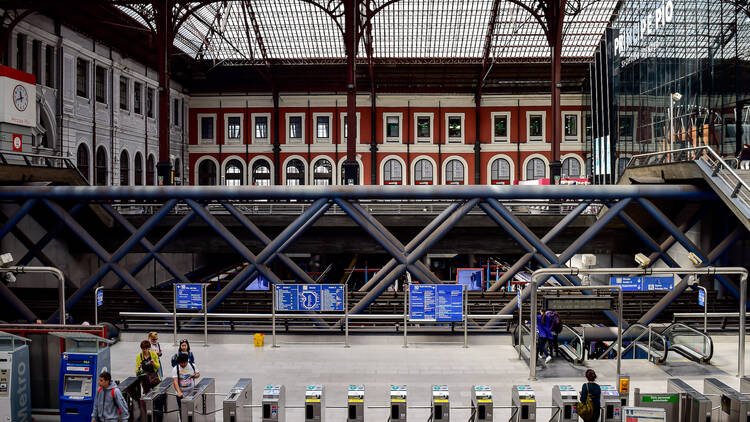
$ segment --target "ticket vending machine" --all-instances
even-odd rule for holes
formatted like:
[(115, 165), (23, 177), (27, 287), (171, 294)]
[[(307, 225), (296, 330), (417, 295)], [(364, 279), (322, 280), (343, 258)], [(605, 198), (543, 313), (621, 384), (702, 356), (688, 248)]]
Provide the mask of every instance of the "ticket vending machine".
[(554, 385), (552, 393), (552, 397), (553, 409), (552, 413), (553, 417), (550, 421), (559, 422), (578, 422), (578, 416), (576, 412), (576, 407), (578, 400), (578, 392), (572, 385)]
[(431, 412), (432, 416), (431, 421), (436, 422), (446, 422), (450, 421), (450, 403), (448, 385), (433, 385), (432, 389)]
[(282, 385), (266, 385), (263, 391), (262, 402), (262, 422), (285, 422), (285, 387)]
[(493, 422), (493, 399), (491, 386), (487, 385), (476, 385), (472, 387), (471, 405), (473, 418), (472, 421), (479, 422)]
[(673, 378), (667, 380), (667, 392), (680, 394), (680, 414), (682, 420), (690, 422), (711, 422), (712, 412), (712, 404), (710, 399), (697, 391), (681, 379)]
[(718, 422), (745, 422), (750, 420), (750, 399), (715, 378), (706, 378), (704, 381), (704, 394), (710, 397), (714, 407), (718, 407)]
[(60, 338), (65, 343), (64, 352), (61, 357), (59, 383), (59, 398), (60, 418), (61, 422), (90, 422), (95, 394), (98, 387), (98, 374), (104, 371), (110, 371), (110, 350), (108, 346), (113, 342), (90, 333), (60, 332), (49, 332), (50, 335)]
[(622, 404), (618, 390), (615, 386), (609, 385), (600, 385), (601, 391), (602, 422), (622, 422)]
[(324, 414), (325, 410), (324, 390), (322, 385), (307, 385), (305, 393), (305, 411), (304, 422), (324, 422), (325, 418)]
[(533, 389), (530, 385), (514, 385), (512, 388), (512, 403), (513, 409), (510, 421), (513, 422), (529, 422), (536, 421), (536, 404), (535, 393)]
[(407, 422), (407, 389), (406, 385), (390, 385), (390, 422)]
[(15, 421), (31, 421), (31, 399), (29, 357), (29, 346), (30, 340), (8, 333), (0, 332), (0, 421), (4, 422)]
[(365, 392), (364, 385), (350, 385), (347, 393), (348, 411), (347, 422), (364, 422), (364, 402)]
[(252, 421), (252, 382), (251, 378), (240, 378), (223, 401), (223, 422)]

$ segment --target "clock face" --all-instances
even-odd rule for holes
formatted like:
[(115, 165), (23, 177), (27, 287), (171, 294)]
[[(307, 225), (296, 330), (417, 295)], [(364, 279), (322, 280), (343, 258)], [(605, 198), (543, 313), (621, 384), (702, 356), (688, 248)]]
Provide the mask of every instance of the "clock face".
[(28, 105), (28, 94), (26, 89), (21, 85), (17, 85), (14, 89), (12, 94), (13, 96), (13, 102), (18, 111), (24, 112)]

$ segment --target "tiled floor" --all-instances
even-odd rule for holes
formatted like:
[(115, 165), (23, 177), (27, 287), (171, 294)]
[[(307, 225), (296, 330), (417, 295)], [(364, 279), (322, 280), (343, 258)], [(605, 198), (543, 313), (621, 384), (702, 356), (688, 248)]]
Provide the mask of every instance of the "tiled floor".
[[(454, 344), (446, 344), (446, 337), (410, 337), (410, 347), (402, 348), (402, 336), (352, 336), (352, 348), (344, 348), (340, 337), (305, 336), (279, 337), (280, 348), (270, 348), (271, 339), (267, 335), (265, 348), (255, 348), (249, 335), (209, 337), (210, 347), (202, 347), (202, 337), (190, 337), (197, 364), (202, 376), (216, 378), (216, 392), (226, 393), (240, 377), (251, 377), (253, 381), (253, 403), (259, 403), (263, 385), (270, 383), (285, 384), (288, 406), (302, 405), (305, 384), (324, 384), (327, 406), (344, 406), (348, 384), (365, 384), (367, 405), (386, 405), (389, 384), (407, 384), (410, 405), (428, 405), (430, 384), (446, 384), (450, 387), (452, 407), (469, 406), (470, 388), (473, 384), (488, 384), (493, 387), (496, 405), (509, 405), (511, 387), (515, 384), (531, 384), (535, 389), (539, 406), (550, 406), (553, 384), (571, 384), (580, 389), (586, 367), (574, 366), (560, 359), (538, 370), (538, 381), (528, 382), (529, 367), (520, 359), (510, 343), (510, 337), (503, 335), (471, 337), (469, 348), (462, 348), (462, 337), (447, 339)], [(715, 338), (715, 351), (711, 366), (699, 365), (675, 358), (662, 367), (640, 360), (622, 361), (623, 373), (631, 376), (631, 387), (654, 392), (666, 391), (666, 379), (673, 377), (682, 378), (701, 392), (705, 376), (716, 377), (737, 389), (740, 381), (735, 377), (737, 365), (737, 336), (719, 336)], [(112, 368), (115, 380), (133, 375), (140, 336), (125, 334), (123, 340), (112, 348)], [(616, 367), (614, 361), (592, 361), (587, 364), (598, 372), (600, 384), (615, 383)], [(367, 409), (365, 415), (367, 421), (387, 421), (387, 409)], [(175, 349), (171, 344), (172, 335), (163, 332), (162, 337), (166, 365)], [(346, 418), (345, 409), (329, 409), (326, 415), (329, 422), (343, 422)], [(426, 421), (429, 415), (428, 409), (409, 409), (409, 418), (413, 421)], [(451, 416), (453, 421), (468, 421), (470, 411), (466, 409), (455, 409)], [(289, 422), (302, 422), (302, 409), (289, 409), (286, 416)], [(510, 415), (509, 409), (497, 409), (495, 421), (506, 421)], [(538, 421), (548, 421), (550, 409), (538, 409)], [(258, 421), (261, 415), (256, 411), (253, 419)]]

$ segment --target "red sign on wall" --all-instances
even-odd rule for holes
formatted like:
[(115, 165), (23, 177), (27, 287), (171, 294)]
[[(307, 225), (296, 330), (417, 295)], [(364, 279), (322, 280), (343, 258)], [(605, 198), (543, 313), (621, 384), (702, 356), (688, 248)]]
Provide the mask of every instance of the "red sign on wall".
[(18, 134), (12, 134), (12, 147), (13, 151), (18, 152), (22, 152), (22, 145), (23, 147), (22, 140), (22, 135)]

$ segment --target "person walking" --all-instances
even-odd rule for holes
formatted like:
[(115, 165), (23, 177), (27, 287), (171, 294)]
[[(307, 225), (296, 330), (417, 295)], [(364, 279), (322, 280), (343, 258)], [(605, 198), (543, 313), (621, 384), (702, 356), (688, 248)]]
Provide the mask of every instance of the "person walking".
[(585, 375), (587, 382), (582, 385), (580, 396), (580, 403), (578, 403), (577, 408), (579, 416), (586, 422), (598, 422), (601, 411), (601, 390), (599, 385), (595, 382), (597, 375), (593, 369), (588, 369), (585, 373)]
[(559, 352), (558, 337), (561, 331), (562, 331), (563, 325), (558, 313), (556, 311), (548, 310), (546, 313), (547, 317), (551, 322), (551, 331), (552, 335), (551, 346), (551, 351), (553, 355), (558, 357), (560, 356)]
[(94, 405), (91, 417), (92, 422), (100, 422), (127, 421), (129, 418), (128, 406), (120, 390), (111, 381), (111, 373), (104, 371), (99, 374), (98, 383), (99, 387), (96, 393), (94, 401)]
[(181, 401), (184, 396), (191, 393), (195, 385), (195, 379), (200, 378), (200, 373), (194, 364), (188, 362), (189, 359), (187, 354), (179, 354), (177, 357), (177, 365), (172, 370), (173, 385), (177, 396), (178, 409), (181, 411)]
[(140, 345), (141, 351), (137, 356), (136, 361), (136, 375), (138, 378), (142, 387), (142, 394), (145, 395), (160, 382), (161, 378), (159, 374), (160, 363), (157, 355), (151, 348), (151, 342), (148, 340), (143, 340)]
[(171, 365), (173, 368), (177, 366), (177, 359), (179, 355), (184, 354), (188, 356), (188, 363), (193, 364), (195, 363), (194, 354), (191, 352), (189, 343), (187, 339), (180, 340), (178, 351), (172, 356), (171, 361)]
[(553, 338), (552, 329), (552, 321), (542, 309), (537, 317), (537, 329), (539, 337), (538, 346), (538, 352), (545, 356), (545, 364), (549, 363), (552, 358), (548, 349)]
[(737, 157), (740, 163), (740, 169), (745, 170), (750, 170), (750, 144), (744, 144)]
[(159, 361), (158, 370), (159, 378), (163, 378), (162, 366), (160, 360), (163, 353), (160, 345), (158, 341), (158, 332), (150, 332), (148, 335), (148, 339), (151, 345), (150, 349), (156, 353)]

